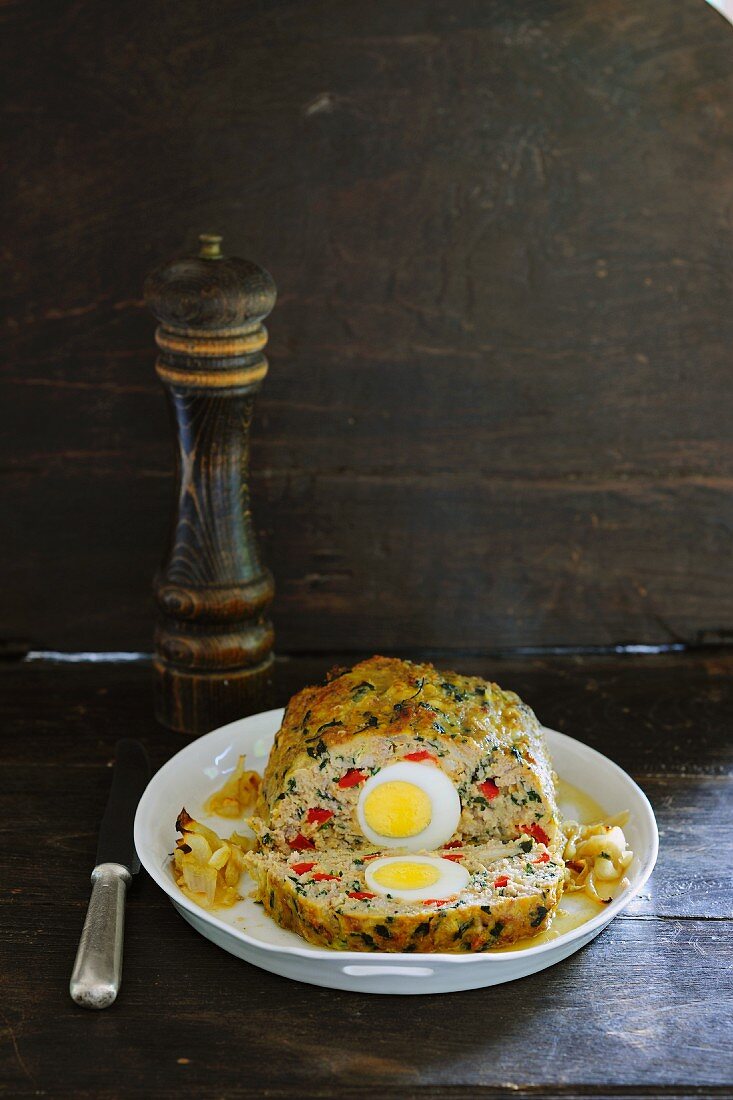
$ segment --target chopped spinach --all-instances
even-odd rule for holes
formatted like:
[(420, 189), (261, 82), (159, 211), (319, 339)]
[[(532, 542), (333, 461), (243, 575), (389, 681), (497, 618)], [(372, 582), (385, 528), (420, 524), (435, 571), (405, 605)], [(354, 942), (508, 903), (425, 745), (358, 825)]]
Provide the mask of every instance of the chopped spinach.
[(335, 719), (331, 721), (322, 725), (317, 729), (317, 733), (320, 734), (325, 730), (331, 728), (335, 726), (340, 726), (344, 724), (339, 720)]
[(465, 702), (466, 697), (465, 693), (460, 690), (453, 684), (448, 681), (445, 681), (440, 683), (440, 688), (451, 698), (457, 703)]
[(535, 912), (534, 918), (530, 922), (532, 927), (538, 927), (542, 922), (547, 914), (548, 910), (545, 906), (538, 906)]
[(456, 940), (461, 939), (463, 936), (473, 924), (473, 918), (472, 918), (460, 924), (454, 934), (453, 939)]
[(367, 681), (363, 681), (352, 689), (352, 702), (359, 702), (368, 692), (376, 690), (374, 685)]

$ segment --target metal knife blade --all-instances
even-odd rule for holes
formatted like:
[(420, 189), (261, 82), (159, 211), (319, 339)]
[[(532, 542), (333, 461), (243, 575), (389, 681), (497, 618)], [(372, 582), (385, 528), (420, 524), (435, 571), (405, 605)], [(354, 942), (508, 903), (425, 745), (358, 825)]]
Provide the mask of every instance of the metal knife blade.
[(115, 863), (125, 866), (132, 874), (136, 874), (140, 866), (133, 840), (133, 825), (136, 809), (150, 777), (150, 765), (144, 748), (139, 741), (125, 737), (117, 742), (115, 763), (110, 794), (99, 831), (96, 864)]

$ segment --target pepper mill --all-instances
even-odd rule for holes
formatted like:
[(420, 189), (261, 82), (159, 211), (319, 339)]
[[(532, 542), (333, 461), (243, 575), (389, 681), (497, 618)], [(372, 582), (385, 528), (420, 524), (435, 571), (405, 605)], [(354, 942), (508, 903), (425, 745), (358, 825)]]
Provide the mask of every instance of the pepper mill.
[(145, 281), (145, 300), (159, 323), (155, 339), (160, 352), (155, 368), (166, 390), (177, 439), (177, 503), (168, 552), (154, 583), (159, 615), (155, 638), (156, 715), (164, 725), (185, 733), (199, 734), (268, 706), (273, 662), (273, 627), (266, 614), (274, 593), (273, 578), (261, 560), (252, 523), (249, 490), (249, 435), (254, 397), (269, 368), (263, 351), (268, 337), (262, 322), (275, 305), (276, 287), (270, 275), (256, 264), (222, 254), (220, 236), (201, 235), (199, 254), (175, 259), (156, 268)]

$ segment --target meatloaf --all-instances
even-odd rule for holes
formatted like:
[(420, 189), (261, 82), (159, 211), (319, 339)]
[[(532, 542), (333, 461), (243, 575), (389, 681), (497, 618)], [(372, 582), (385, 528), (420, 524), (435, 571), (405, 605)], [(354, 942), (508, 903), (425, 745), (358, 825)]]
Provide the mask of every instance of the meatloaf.
[(306, 858), (298, 854), (284, 856), (273, 847), (243, 857), (256, 884), (256, 896), (272, 919), (314, 944), (344, 950), (399, 952), (476, 952), (507, 945), (545, 929), (561, 895), (564, 869), (562, 860), (533, 838), (523, 836), (520, 841), (478, 844), (430, 853), (442, 861), (457, 860), (467, 873), (468, 885), (454, 897), (408, 901), (373, 893), (365, 875), (370, 861), (380, 853), (322, 849)]

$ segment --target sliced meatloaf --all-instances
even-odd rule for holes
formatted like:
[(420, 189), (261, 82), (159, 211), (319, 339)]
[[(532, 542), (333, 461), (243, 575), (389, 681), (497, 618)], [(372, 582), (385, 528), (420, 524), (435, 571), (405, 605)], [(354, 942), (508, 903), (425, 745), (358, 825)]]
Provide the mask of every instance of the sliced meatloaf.
[(512, 841), (521, 835), (530, 836), (555, 850), (560, 839), (553, 771), (540, 726), (532, 710), (512, 693), (482, 679), (437, 670), (431, 665), (375, 656), (333, 676), (327, 684), (303, 689), (289, 703), (264, 775), (258, 811), (272, 842), (283, 854), (340, 848), (355, 850), (365, 846), (365, 833), (357, 809), (362, 785), (393, 763), (408, 761), (443, 772), (460, 798), (451, 843), (484, 843), (489, 840)]
[(468, 874), (467, 886), (454, 896), (411, 901), (375, 893), (366, 877), (369, 864), (381, 853), (326, 850), (284, 857), (275, 847), (265, 847), (244, 857), (256, 885), (256, 897), (275, 921), (314, 944), (342, 950), (402, 952), (456, 952), (479, 951), (505, 945), (542, 931), (548, 924), (562, 892), (564, 865), (545, 845), (525, 836), (519, 841), (468, 846), (430, 853), (442, 861), (458, 861)]

